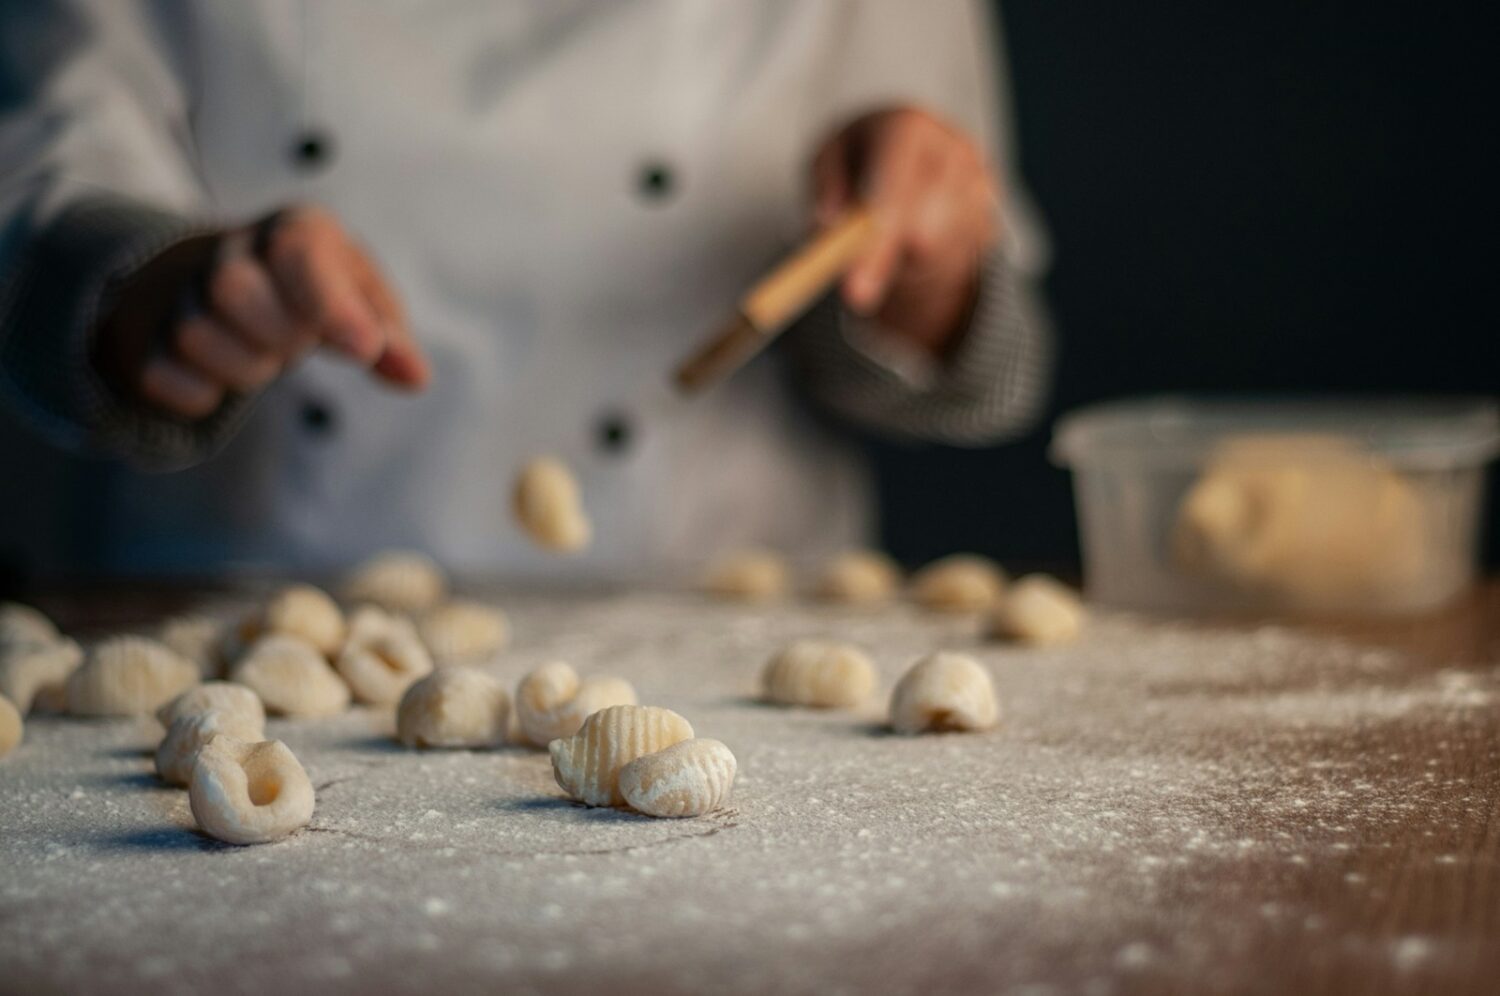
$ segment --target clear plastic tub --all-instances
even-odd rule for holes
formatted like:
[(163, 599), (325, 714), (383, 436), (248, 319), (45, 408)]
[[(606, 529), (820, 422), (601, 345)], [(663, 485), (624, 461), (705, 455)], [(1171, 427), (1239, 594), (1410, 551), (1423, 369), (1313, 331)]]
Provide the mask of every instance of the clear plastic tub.
[(1466, 591), (1476, 576), (1486, 465), (1500, 449), (1500, 410), (1492, 399), (1212, 399), (1161, 397), (1097, 405), (1067, 415), (1058, 423), (1052, 446), (1052, 460), (1073, 470), (1088, 595), (1101, 603), (1170, 614), (1309, 614), (1349, 616), (1407, 615), (1436, 609)]

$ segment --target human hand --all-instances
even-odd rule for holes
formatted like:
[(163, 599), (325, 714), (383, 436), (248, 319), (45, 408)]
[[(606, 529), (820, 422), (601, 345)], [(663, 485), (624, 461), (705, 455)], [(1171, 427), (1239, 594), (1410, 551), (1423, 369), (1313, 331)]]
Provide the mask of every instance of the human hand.
[[(406, 325), (400, 301), (369, 255), (360, 248), (331, 214), (316, 207), (296, 207), (276, 213), (255, 225), (178, 244), (149, 261), (124, 284), (109, 315), (101, 325), (95, 360), (106, 377), (128, 394), (173, 415), (193, 419), (213, 414), (230, 393), (248, 394), (261, 389), (318, 346), (330, 346), (394, 386), (419, 389), (430, 379), (429, 365)], [(183, 313), (196, 287), (202, 300)]]
[(813, 170), (816, 216), (824, 226), (857, 203), (873, 210), (880, 230), (869, 249), (845, 276), (841, 290), (846, 306), (909, 338), (934, 354), (942, 354), (963, 327), (974, 302), (983, 255), (998, 238), (1000, 189), (977, 144), (964, 133), (925, 111), (907, 108), (879, 111), (859, 118), (832, 137), (816, 156)]

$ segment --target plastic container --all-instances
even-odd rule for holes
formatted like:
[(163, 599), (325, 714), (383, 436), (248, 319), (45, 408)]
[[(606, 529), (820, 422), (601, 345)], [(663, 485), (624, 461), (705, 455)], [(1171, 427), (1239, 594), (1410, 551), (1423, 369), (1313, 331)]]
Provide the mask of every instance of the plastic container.
[(1158, 397), (1092, 406), (1063, 417), (1055, 430), (1051, 458), (1073, 471), (1088, 594), (1103, 604), (1175, 614), (1285, 614), (1347, 616), (1409, 615), (1436, 609), (1463, 593), (1475, 580), (1484, 506), (1485, 466), (1500, 449), (1500, 409), (1491, 399), (1314, 399)]

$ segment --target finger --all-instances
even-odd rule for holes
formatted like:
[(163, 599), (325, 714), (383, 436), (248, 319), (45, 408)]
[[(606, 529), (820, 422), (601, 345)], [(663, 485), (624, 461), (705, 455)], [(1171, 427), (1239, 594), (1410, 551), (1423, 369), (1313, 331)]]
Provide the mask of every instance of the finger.
[(296, 212), (270, 236), (266, 262), (278, 288), (300, 318), (314, 325), (322, 339), (364, 365), (373, 363), (385, 349), (385, 335), (379, 320), (359, 287), (351, 249), (338, 226), (320, 212)]
[(152, 404), (172, 414), (191, 419), (203, 418), (217, 410), (224, 400), (224, 389), (171, 357), (157, 357), (146, 364), (141, 373), (140, 390), (143, 397)]
[(251, 347), (233, 330), (212, 318), (200, 316), (186, 319), (177, 328), (175, 335), (175, 350), (178, 357), (189, 369), (209, 380), (243, 393), (255, 391), (267, 384), (281, 371), (279, 355)]
[(405, 319), (404, 310), (398, 297), (367, 255), (358, 252), (361, 287), (383, 324), (386, 335), (386, 349), (374, 366), (375, 372), (391, 383), (401, 386), (416, 388), (424, 387), (431, 379), (430, 366), (423, 352), (416, 342)]
[(214, 318), (231, 328), (259, 350), (287, 355), (292, 352), (298, 340), (307, 334), (287, 303), (282, 300), (269, 273), (261, 263), (250, 255), (236, 254), (221, 261), (208, 281), (207, 299)]
[(825, 226), (833, 223), (850, 204), (852, 187), (850, 181), (850, 173), (847, 141), (840, 136), (828, 142), (816, 157), (813, 166), (813, 180), (815, 217), (818, 223)]
[(878, 310), (887, 295), (902, 254), (902, 239), (898, 233), (886, 230), (845, 276), (841, 288), (846, 305), (857, 314), (871, 314)]

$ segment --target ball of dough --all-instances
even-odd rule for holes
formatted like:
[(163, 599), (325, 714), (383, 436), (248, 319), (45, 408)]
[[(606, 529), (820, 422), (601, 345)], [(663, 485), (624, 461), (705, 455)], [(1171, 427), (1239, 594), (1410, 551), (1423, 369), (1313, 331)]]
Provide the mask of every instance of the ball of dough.
[(432, 658), (409, 619), (389, 614), (373, 606), (363, 606), (351, 619), (348, 638), (334, 665), (360, 702), (375, 705), (396, 704), (411, 684), (433, 670)]
[(747, 601), (764, 601), (784, 596), (790, 588), (790, 572), (784, 558), (772, 551), (751, 549), (734, 552), (719, 560), (710, 571), (704, 583), (705, 589), (710, 593), (723, 598)]
[(192, 769), (203, 746), (216, 735), (224, 735), (250, 742), (259, 742), (264, 736), (264, 719), (257, 720), (253, 714), (210, 709), (206, 711), (179, 715), (171, 723), (155, 754), (156, 769), (160, 778), (171, 785), (187, 786), (191, 780)]
[(992, 610), (990, 633), (999, 638), (1037, 645), (1052, 645), (1070, 642), (1077, 638), (1084, 621), (1084, 611), (1080, 598), (1074, 590), (1046, 575), (1035, 574), (1024, 577), (1011, 584)]
[(1181, 501), (1171, 540), (1173, 561), (1186, 572), (1218, 581), (1248, 593), (1268, 596), (1293, 607), (1311, 609), (1363, 608), (1396, 599), (1420, 583), (1428, 564), (1428, 543), (1421, 499), (1398, 473), (1352, 444), (1338, 446), (1321, 437), (1308, 440), (1263, 438), (1225, 445)]
[(190, 808), (202, 832), (219, 840), (238, 845), (267, 843), (284, 837), (309, 823), (315, 806), (315, 793), (308, 774), (292, 752), (281, 741), (246, 742), (221, 734), (213, 737), (200, 750), (192, 770), (189, 791)]
[(30, 606), (14, 602), (2, 602), (0, 606), (0, 647), (15, 644), (48, 644), (60, 639), (60, 634), (54, 623), (41, 611)]
[(589, 544), (591, 537), (591, 526), (582, 503), (579, 486), (572, 472), (559, 460), (549, 457), (538, 457), (527, 463), (518, 475), (513, 494), (513, 509), (517, 522), (532, 540), (543, 548), (565, 552), (578, 551)]
[(156, 718), (165, 727), (170, 727), (175, 720), (181, 717), (199, 715), (212, 711), (219, 711), (243, 716), (263, 727), (265, 720), (265, 711), (261, 700), (254, 690), (245, 685), (216, 680), (197, 685), (157, 709)]
[(446, 595), (447, 581), (437, 563), (424, 554), (410, 551), (386, 551), (370, 559), (358, 567), (346, 581), (343, 592), (346, 600), (352, 603), (369, 603), (395, 613), (419, 613), (439, 604)]
[(248, 687), (259, 697), (268, 712), (284, 716), (310, 718), (335, 715), (347, 709), (350, 702), (350, 689), (315, 647), (300, 638), (284, 634), (271, 634), (258, 639), (231, 670), (231, 680)]
[(593, 676), (581, 680), (572, 667), (562, 662), (552, 662), (535, 669), (523, 678), (517, 689), (516, 702), (517, 718), (523, 737), (534, 746), (546, 747), (555, 739), (572, 736), (579, 730), (589, 715), (610, 706), (637, 704), (637, 696), (632, 686), (625, 680), (606, 676)]
[(66, 686), (68, 679), (83, 661), (83, 650), (74, 640), (59, 637), (56, 641), (41, 643), (17, 643), (0, 645), (0, 695), (10, 700), (23, 715), (35, 709), (49, 708), (61, 712), (66, 706)]
[(295, 584), (283, 588), (272, 596), (263, 610), (262, 621), (264, 631), (279, 633), (300, 637), (329, 658), (340, 651), (345, 638), (346, 626), (343, 614), (336, 602), (324, 591), (308, 584)]
[(971, 658), (957, 653), (937, 652), (918, 661), (900, 680), (893, 691), (891, 702), (891, 725), (897, 732), (911, 734), (928, 732), (981, 731), (995, 727), (1000, 710), (988, 671)]
[(1006, 582), (1005, 572), (989, 558), (971, 554), (955, 554), (931, 563), (914, 574), (911, 583), (911, 595), (920, 605), (937, 611), (957, 613), (981, 611), (993, 605), (1003, 592)]
[(24, 726), (21, 713), (6, 697), (0, 695), (0, 758), (3, 758), (14, 750), (23, 740)]
[(420, 636), (438, 666), (482, 662), (491, 657), (505, 646), (509, 636), (508, 620), (502, 611), (475, 602), (454, 600), (430, 610), (421, 616), (417, 623)]
[(510, 704), (504, 685), (490, 674), (470, 667), (450, 667), (435, 671), (411, 685), (402, 697), (397, 710), (397, 740), (408, 747), (429, 748), (484, 748), (504, 745), (507, 736)]
[(152, 713), (163, 704), (199, 682), (201, 677), (196, 665), (154, 639), (138, 636), (119, 636), (102, 641), (92, 649), (81, 666), (68, 677), (66, 696), (69, 712), (82, 716), (120, 716)]
[(855, 706), (869, 698), (875, 689), (876, 675), (872, 662), (860, 649), (852, 644), (820, 640), (797, 640), (771, 658), (762, 674), (763, 693), (767, 701), (780, 704), (830, 708)]
[(890, 601), (899, 590), (902, 578), (901, 571), (895, 561), (881, 552), (870, 550), (854, 550), (839, 554), (826, 565), (816, 587), (816, 595), (822, 600), (844, 604), (869, 604)]
[(198, 666), (201, 674), (206, 680), (218, 677), (223, 673), (225, 662), (222, 651), (225, 645), (227, 625), (224, 621), (213, 617), (200, 615), (188, 615), (170, 618), (163, 623), (157, 632), (157, 637), (161, 642)]

